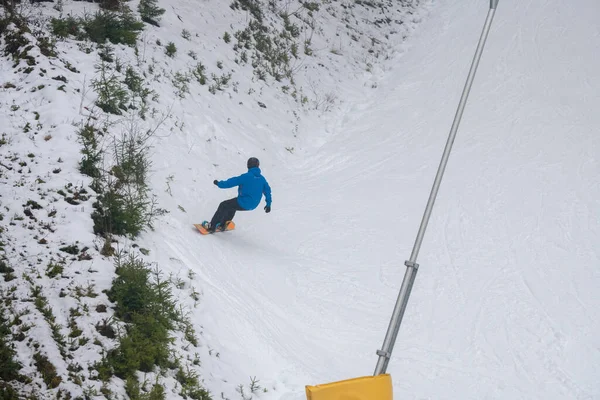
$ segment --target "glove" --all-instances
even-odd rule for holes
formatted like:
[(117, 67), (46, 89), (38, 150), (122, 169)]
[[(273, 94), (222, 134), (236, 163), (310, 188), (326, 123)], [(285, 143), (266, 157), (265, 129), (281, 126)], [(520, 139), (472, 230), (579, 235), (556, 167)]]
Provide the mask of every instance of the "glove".
[(269, 213), (271, 211), (271, 207), (269, 206), (265, 206), (264, 209), (266, 213)]
[(213, 183), (213, 184), (218, 186), (218, 180), (214, 180)]

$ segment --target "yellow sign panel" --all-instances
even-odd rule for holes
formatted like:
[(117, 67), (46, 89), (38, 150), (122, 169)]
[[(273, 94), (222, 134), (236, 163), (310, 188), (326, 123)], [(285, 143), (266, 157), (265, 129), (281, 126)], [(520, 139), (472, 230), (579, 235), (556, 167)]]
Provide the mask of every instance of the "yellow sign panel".
[(384, 374), (376, 376), (368, 376), (313, 386), (306, 386), (306, 390), (307, 400), (393, 400), (393, 394), (391, 378), (389, 374)]

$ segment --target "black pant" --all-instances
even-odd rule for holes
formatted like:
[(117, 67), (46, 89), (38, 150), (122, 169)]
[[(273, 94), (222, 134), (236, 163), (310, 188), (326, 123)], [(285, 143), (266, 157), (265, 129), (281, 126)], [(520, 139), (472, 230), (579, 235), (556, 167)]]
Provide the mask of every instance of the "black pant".
[(216, 211), (210, 223), (211, 229), (214, 229), (217, 223), (220, 223), (222, 227), (226, 221), (232, 221), (235, 215), (236, 211), (245, 211), (239, 204), (236, 197), (231, 199), (221, 202)]

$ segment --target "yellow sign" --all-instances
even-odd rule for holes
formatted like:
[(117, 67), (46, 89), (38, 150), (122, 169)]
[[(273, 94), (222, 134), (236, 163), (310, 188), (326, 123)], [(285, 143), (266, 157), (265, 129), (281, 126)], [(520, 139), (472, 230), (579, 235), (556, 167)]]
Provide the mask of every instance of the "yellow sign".
[(393, 400), (393, 394), (391, 378), (389, 374), (384, 374), (376, 376), (368, 376), (313, 386), (306, 386), (306, 390), (307, 400)]

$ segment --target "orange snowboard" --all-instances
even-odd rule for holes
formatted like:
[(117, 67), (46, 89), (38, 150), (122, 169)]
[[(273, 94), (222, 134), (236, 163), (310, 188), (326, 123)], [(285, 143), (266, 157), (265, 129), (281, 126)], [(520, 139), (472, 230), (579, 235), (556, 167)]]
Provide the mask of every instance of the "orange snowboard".
[[(205, 235), (212, 234), (206, 230), (201, 224), (193, 224), (198, 230), (202, 235)], [(226, 231), (234, 230), (235, 228), (235, 224), (233, 221), (229, 221), (226, 226), (225, 232)], [(215, 231), (217, 232), (213, 232), (213, 233), (224, 232), (222, 231)]]

